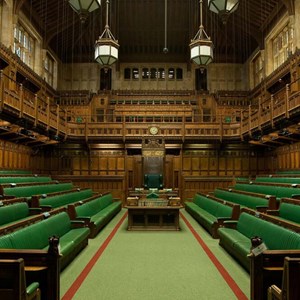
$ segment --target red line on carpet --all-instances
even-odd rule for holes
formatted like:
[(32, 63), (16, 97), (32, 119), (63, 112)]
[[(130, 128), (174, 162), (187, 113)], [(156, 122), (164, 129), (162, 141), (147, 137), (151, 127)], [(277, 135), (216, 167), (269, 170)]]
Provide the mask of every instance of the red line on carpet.
[(182, 218), (196, 239), (207, 255), (213, 263), (217, 269), (229, 286), (233, 292), (239, 300), (248, 300), (247, 296), (246, 296), (236, 283), (232, 277), (230, 275), (225, 268), (215, 256), (196, 231), (186, 218), (181, 212), (180, 214), (181, 218)]
[(126, 212), (103, 243), (95, 254), (88, 263), (83, 270), (76, 279), (62, 298), (62, 300), (67, 300), (72, 299), (94, 266), (108, 245), (125, 219), (127, 216), (128, 212)]

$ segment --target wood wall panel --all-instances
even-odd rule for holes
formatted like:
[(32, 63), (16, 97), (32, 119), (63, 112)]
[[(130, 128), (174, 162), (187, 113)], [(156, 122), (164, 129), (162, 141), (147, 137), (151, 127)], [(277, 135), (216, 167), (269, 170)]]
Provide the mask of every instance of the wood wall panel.
[(32, 152), (31, 148), (23, 145), (11, 143), (11, 142), (0, 140), (0, 169), (19, 169), (30, 170), (32, 169), (31, 160), (31, 156)]

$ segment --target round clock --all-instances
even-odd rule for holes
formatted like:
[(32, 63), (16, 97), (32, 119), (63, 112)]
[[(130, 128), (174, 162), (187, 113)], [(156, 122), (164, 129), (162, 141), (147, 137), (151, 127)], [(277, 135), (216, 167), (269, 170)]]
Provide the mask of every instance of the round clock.
[(149, 130), (150, 134), (155, 135), (158, 133), (158, 127), (154, 126), (152, 126), (152, 128), (151, 126)]

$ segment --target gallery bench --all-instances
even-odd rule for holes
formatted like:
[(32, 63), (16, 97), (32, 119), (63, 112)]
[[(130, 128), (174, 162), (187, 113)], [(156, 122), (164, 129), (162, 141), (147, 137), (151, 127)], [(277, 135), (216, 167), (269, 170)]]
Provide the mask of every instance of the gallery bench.
[(13, 249), (33, 249), (48, 250), (48, 239), (52, 236), (57, 236), (60, 240), (61, 268), (64, 268), (88, 243), (88, 237), (90, 233), (90, 229), (86, 227), (84, 222), (71, 220), (65, 208), (54, 210), (45, 215), (46, 219), (40, 221), (36, 221), (32, 224), (27, 224), (27, 226), (16, 230), (7, 234), (0, 236), (0, 248)]
[(268, 209), (278, 209), (278, 204), (275, 196), (256, 193), (239, 190), (222, 188), (216, 188), (213, 193), (215, 197), (238, 204), (242, 206), (261, 211), (265, 211)]
[(111, 193), (107, 193), (103, 195), (98, 195), (82, 201), (69, 205), (68, 206), (68, 210), (71, 220), (83, 220), (89, 227), (91, 231), (90, 236), (93, 239), (101, 229), (121, 210), (122, 206), (122, 202), (118, 199), (114, 199)]
[(207, 195), (200, 193), (196, 193), (192, 201), (193, 202), (185, 201), (185, 210), (195, 218), (205, 229), (209, 231), (213, 238), (218, 238), (217, 229), (222, 225), (225, 220), (237, 220), (240, 212), (240, 205), (232, 203)]
[(224, 221), (224, 227), (218, 228), (218, 232), (220, 239), (219, 244), (229, 252), (233, 256), (248, 270), (250, 266), (248, 255), (250, 253), (251, 243), (251, 238), (256, 236), (261, 237), (269, 250), (283, 250), (300, 249), (300, 226), (291, 226), (291, 224), (282, 220), (280, 223), (275, 224), (276, 220), (272, 217), (247, 208), (242, 208), (238, 221)]

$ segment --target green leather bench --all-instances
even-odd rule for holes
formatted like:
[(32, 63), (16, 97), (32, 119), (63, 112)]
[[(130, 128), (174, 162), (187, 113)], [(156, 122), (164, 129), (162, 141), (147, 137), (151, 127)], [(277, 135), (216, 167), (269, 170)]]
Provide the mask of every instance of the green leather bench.
[(242, 208), (238, 221), (224, 221), (224, 227), (218, 228), (218, 232), (220, 239), (219, 244), (223, 247), (233, 256), (249, 271), (250, 262), (248, 256), (251, 246), (251, 238), (257, 236), (261, 237), (269, 250), (283, 250), (300, 249), (300, 234), (287, 228), (275, 224), (269, 221), (262, 219), (260, 214), (252, 210)]
[(216, 188), (213, 193), (215, 197), (238, 204), (244, 207), (248, 207), (253, 209), (260, 210), (275, 209), (278, 207), (275, 196), (267, 196), (264, 194), (258, 194), (246, 192), (238, 190), (221, 188)]
[(27, 170), (19, 170), (8, 169), (4, 170), (0, 170), (0, 174), (5, 174), (3, 175), (10, 174), (16, 175), (19, 174), (21, 175), (26, 174), (32, 174), (32, 172)]
[(278, 210), (268, 210), (267, 213), (282, 219), (290, 221), (300, 225), (300, 201), (295, 199), (285, 198), (281, 198), (280, 205)]
[(297, 187), (293, 187), (286, 184), (279, 185), (273, 184), (258, 184), (246, 184), (239, 183), (235, 184), (234, 189), (239, 190), (247, 191), (249, 192), (265, 194), (269, 195), (273, 195), (278, 199), (285, 197), (293, 198), (294, 197), (300, 197), (300, 188)]
[(51, 177), (45, 176), (1, 176), (0, 174), (0, 184), (7, 183), (20, 183), (39, 182), (48, 182), (52, 181)]
[(254, 182), (262, 182), (279, 183), (296, 184), (300, 184), (300, 177), (290, 177), (272, 176), (267, 177), (265, 176), (257, 176)]
[(185, 210), (195, 218), (205, 229), (209, 231), (213, 238), (218, 238), (217, 229), (222, 225), (225, 220), (235, 220), (238, 218), (240, 210), (240, 206), (236, 204), (229, 203), (215, 198), (216, 197), (208, 196), (200, 193), (196, 193), (194, 197), (192, 202), (185, 201)]
[(66, 211), (64, 211), (51, 215), (48, 218), (25, 227), (6, 235), (0, 236), (0, 248), (11, 249), (36, 249), (47, 250), (49, 246), (48, 238), (55, 235), (60, 238), (60, 254), (62, 255), (61, 259), (61, 268), (64, 268), (88, 243), (88, 237), (90, 233), (90, 229), (85, 226), (84, 222), (78, 221), (71, 221)]
[(5, 185), (1, 185), (2, 191), (1, 191), (3, 196), (25, 197), (30, 197), (33, 195), (42, 194), (46, 194), (52, 192), (62, 191), (69, 190), (73, 188), (73, 183), (71, 182), (63, 183), (53, 182), (49, 182), (47, 183), (25, 184), (24, 183), (16, 184), (15, 186)]
[(38, 201), (38, 205), (35, 204), (37, 203), (32, 203), (32, 206), (36, 206), (42, 208), (43, 211), (52, 209), (68, 205), (68, 204), (83, 200), (92, 196), (94, 192), (90, 189), (86, 188), (87, 189), (78, 189), (78, 190), (67, 193), (58, 194), (54, 196), (49, 196), (46, 194), (42, 195), (37, 201)]
[(37, 213), (41, 212), (41, 209), (33, 208), (29, 208), (27, 201), (25, 199), (19, 199), (18, 203), (15, 201), (10, 204), (5, 204), (7, 205), (0, 206), (0, 226), (6, 225), (4, 226), (6, 226), (17, 221), (19, 221), (28, 218)]
[(91, 230), (90, 238), (94, 238), (101, 229), (121, 210), (122, 206), (121, 201), (117, 201), (113, 197), (111, 193), (107, 194), (93, 197), (80, 202), (75, 203), (68, 206), (69, 215), (71, 216), (71, 219), (84, 220)]

